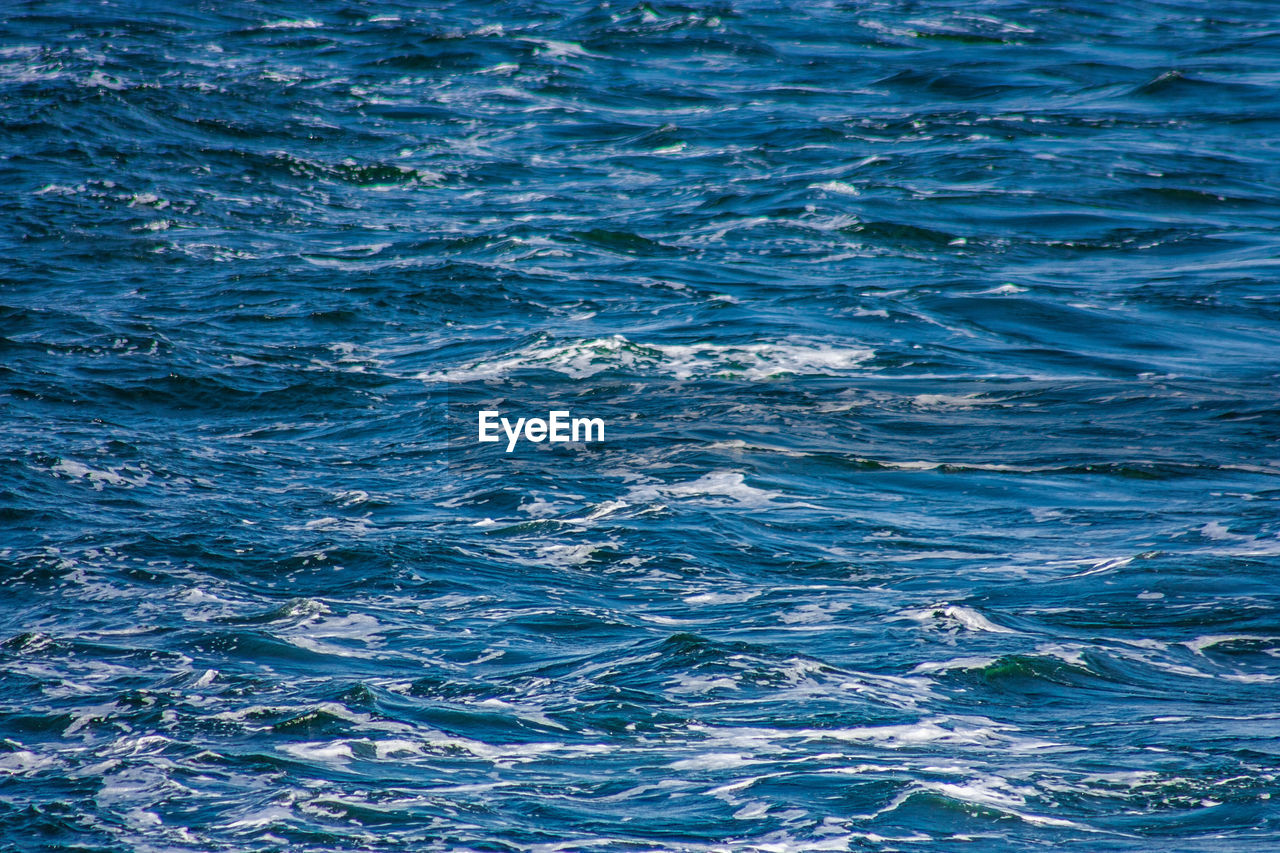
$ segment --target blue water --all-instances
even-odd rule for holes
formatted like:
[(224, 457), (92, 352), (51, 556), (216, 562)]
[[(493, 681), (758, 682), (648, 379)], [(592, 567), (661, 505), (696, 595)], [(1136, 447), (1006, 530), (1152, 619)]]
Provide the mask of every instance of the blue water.
[[(1280, 849), (1280, 10), (1272, 2), (858, 2), (667, 4), (532, 2), (11, 2), (0, 25), (0, 851), (729, 851), (902, 850), (1260, 851)], [(479, 410), (529, 417), (560, 408), (607, 422), (604, 442), (504, 447), (475, 440)]]

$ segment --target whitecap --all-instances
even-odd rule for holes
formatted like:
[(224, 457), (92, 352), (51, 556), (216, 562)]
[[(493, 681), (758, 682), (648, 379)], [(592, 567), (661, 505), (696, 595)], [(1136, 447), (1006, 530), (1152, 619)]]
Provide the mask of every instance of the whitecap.
[(284, 744), (277, 747), (278, 749), (303, 760), (328, 762), (340, 762), (354, 759), (354, 755), (350, 744), (345, 741), (335, 741), (328, 743), (314, 742), (310, 743)]
[(708, 753), (692, 758), (679, 760), (668, 765), (671, 769), (680, 770), (717, 770), (741, 767), (762, 762), (753, 760), (746, 755), (738, 753)]
[(743, 506), (758, 507), (770, 505), (775, 499), (783, 497), (781, 493), (758, 488), (746, 483), (744, 474), (738, 471), (716, 470), (706, 474), (696, 480), (679, 483), (653, 483), (635, 486), (628, 491), (626, 499), (633, 502), (650, 501), (674, 498), (726, 498)]
[(990, 621), (986, 616), (971, 608), (959, 605), (952, 605), (945, 602), (928, 608), (901, 611), (898, 615), (925, 624), (939, 624), (955, 628), (962, 628), (970, 631), (1012, 634), (1018, 632)]
[(1209, 635), (1201, 636), (1181, 644), (1199, 655), (1203, 656), (1205, 650), (1225, 643), (1234, 642), (1280, 643), (1280, 637), (1272, 637), (1250, 634), (1224, 634), (1222, 635)]
[(834, 180), (820, 183), (815, 183), (808, 185), (808, 189), (816, 189), (841, 195), (855, 196), (860, 195), (860, 191), (854, 185), (841, 181)]
[(643, 370), (681, 380), (696, 378), (727, 378), (757, 381), (796, 375), (835, 375), (855, 369), (875, 355), (870, 349), (820, 341), (785, 341), (773, 343), (729, 344), (698, 343), (688, 344), (649, 344), (633, 342), (622, 335), (558, 344), (540, 344), (503, 356), (448, 369), (419, 373), (417, 378), (425, 381), (454, 383), (500, 379), (525, 370), (548, 370), (577, 379), (585, 379), (610, 370)]

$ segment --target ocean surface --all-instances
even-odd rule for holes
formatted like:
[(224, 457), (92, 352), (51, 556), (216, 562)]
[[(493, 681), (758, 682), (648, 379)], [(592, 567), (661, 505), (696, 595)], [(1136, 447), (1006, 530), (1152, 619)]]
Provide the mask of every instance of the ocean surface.
[[(1024, 851), (1263, 851), (1280, 849), (1280, 11), (1273, 2), (541, 2), (6, 2), (0, 20), (0, 851)], [(506, 446), (476, 440), (478, 411), (522, 417), (563, 410), (605, 422), (603, 442)]]

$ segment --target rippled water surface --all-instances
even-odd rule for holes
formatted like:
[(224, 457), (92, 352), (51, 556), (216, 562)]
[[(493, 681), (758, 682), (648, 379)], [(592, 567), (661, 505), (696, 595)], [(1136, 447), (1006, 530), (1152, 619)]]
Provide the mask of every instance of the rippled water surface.
[[(1271, 2), (907, 2), (717, 3), (27, 2), (0, 11), (0, 827), (2, 851), (726, 851), (903, 850), (1262, 851), (1280, 846), (1280, 8)], [(561, 408), (607, 421), (603, 443), (503, 447), (475, 442), (475, 413), (488, 407), (526, 416)]]

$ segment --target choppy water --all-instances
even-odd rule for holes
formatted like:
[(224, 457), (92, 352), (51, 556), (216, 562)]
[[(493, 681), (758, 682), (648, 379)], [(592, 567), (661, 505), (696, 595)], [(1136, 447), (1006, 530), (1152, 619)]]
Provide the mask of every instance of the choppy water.
[[(10, 2), (0, 35), (0, 850), (922, 850), (1259, 851), (1280, 847), (1280, 447), (1280, 10), (1271, 2), (823, 2), (782, 4), (321, 3)], [(473, 441), (475, 410), (494, 403), (526, 415), (556, 404), (609, 420), (605, 443), (502, 450)]]

